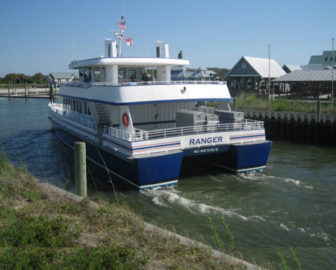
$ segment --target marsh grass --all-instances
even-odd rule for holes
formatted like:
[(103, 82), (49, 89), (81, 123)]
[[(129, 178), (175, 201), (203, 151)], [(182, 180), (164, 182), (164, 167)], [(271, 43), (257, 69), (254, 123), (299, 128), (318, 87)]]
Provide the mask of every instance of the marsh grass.
[(156, 232), (147, 233), (144, 229), (144, 223), (141, 217), (134, 214), (123, 201), (112, 203), (97, 197), (98, 208), (92, 207), (88, 200), (84, 199), (79, 203), (66, 198), (38, 184), (36, 180), (22, 169), (11, 166), (3, 152), (0, 155), (0, 269), (243, 269), (242, 265), (231, 265), (226, 262), (212, 258), (209, 250), (194, 246), (183, 246), (177, 239), (163, 236)]
[(234, 236), (230, 229), (229, 225), (226, 220), (224, 216), (221, 216), (221, 222), (223, 223), (216, 226), (211, 217), (209, 216), (208, 218), (210, 225), (211, 230), (214, 241), (215, 247), (220, 250), (231, 251), (233, 250), (234, 246)]
[[(237, 106), (238, 110), (241, 109), (249, 109), (265, 111), (285, 111), (300, 112), (304, 112), (315, 113), (317, 110), (317, 106), (316, 101), (307, 101), (296, 99), (277, 98), (270, 100), (264, 97), (258, 97), (255, 95), (242, 93), (237, 99)], [(321, 102), (321, 113), (332, 114), (336, 114), (336, 107), (333, 107), (331, 103)], [(233, 101), (231, 106), (233, 109)]]
[(296, 270), (302, 270), (302, 264), (297, 255), (295, 249), (291, 247), (290, 249), (289, 247), (290, 255), (287, 257), (285, 257), (285, 256), (282, 252), (278, 251), (278, 255), (280, 264), (280, 269), (283, 270), (287, 270), (291, 269)]

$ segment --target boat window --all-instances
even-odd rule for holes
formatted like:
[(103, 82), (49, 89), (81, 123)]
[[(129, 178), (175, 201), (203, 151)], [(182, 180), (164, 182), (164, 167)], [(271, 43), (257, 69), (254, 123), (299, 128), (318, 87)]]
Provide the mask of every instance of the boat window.
[(93, 77), (94, 81), (95, 82), (101, 82), (102, 80), (102, 72), (99, 68), (99, 70), (94, 70), (94, 79)]
[(136, 69), (132, 69), (120, 68), (118, 72), (118, 78), (120, 82), (129, 82), (136, 81), (136, 76), (137, 74)]
[(87, 104), (88, 103), (84, 102), (84, 113), (87, 114), (88, 114), (88, 111)]
[(125, 75), (125, 69), (119, 69), (118, 74), (118, 79), (120, 80), (124, 80), (126, 76)]
[(131, 81), (135, 81), (136, 77), (136, 70), (127, 70), (127, 80)]
[(78, 105), (78, 111), (79, 113), (83, 113), (82, 106), (83, 106), (82, 102), (79, 101), (78, 103), (79, 107)]

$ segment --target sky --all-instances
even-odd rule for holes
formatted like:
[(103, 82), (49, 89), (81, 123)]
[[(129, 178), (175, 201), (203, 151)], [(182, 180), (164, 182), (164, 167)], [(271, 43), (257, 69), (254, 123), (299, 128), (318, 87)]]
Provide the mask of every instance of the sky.
[(311, 55), (319, 55), (325, 50), (332, 50), (332, 38), (336, 36), (336, 0), (330, 0), (171, 0), (124, 0), (124, 6), (121, 0), (0, 0), (0, 78), (9, 73), (21, 73), (32, 75), (38, 72), (44, 73), (69, 71), (68, 64), (73, 60), (98, 57), (104, 54), (104, 38), (114, 38), (110, 30), (117, 30), (123, 8), (127, 26), (126, 35), (132, 37), (134, 42), (133, 46), (124, 48), (123, 55), (130, 57), (155, 57), (155, 41), (168, 41), (171, 57), (177, 58), (178, 52), (182, 49), (184, 57), (190, 61), (190, 67), (210, 67), (231, 68), (243, 56), (263, 57), (268, 59), (268, 45), (270, 44), (271, 57), (281, 65), (287, 64), (302, 65), (308, 64)]

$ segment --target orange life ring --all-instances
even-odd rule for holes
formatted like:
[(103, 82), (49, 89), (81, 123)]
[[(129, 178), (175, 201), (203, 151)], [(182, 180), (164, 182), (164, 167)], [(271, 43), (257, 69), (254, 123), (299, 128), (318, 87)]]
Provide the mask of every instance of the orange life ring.
[(129, 117), (127, 113), (125, 113), (127, 112), (123, 113), (122, 118), (122, 122), (124, 126), (124, 127), (128, 127), (129, 123)]

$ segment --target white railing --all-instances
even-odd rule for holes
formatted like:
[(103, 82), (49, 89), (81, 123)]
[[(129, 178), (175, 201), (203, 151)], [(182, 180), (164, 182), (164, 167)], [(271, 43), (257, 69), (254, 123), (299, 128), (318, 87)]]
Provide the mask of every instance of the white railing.
[(78, 113), (72, 111), (66, 110), (62, 107), (62, 104), (51, 104), (53, 105), (49, 105), (49, 106), (54, 113), (61, 116), (80, 124), (84, 125), (85, 126), (96, 130), (96, 126), (89, 115), (85, 115)]
[(126, 81), (117, 83), (107, 82), (78, 82), (80, 81), (59, 84), (63, 86), (73, 87), (88, 88), (92, 86), (100, 86), (104, 87), (109, 86), (109, 87), (114, 86), (114, 87), (127, 86), (131, 86), (152, 85), (163, 85), (190, 84), (226, 84), (226, 82), (222, 81), (197, 80), (180, 80), (175, 80), (171, 81), (150, 81), (146, 82), (140, 81), (136, 82)]
[(104, 128), (104, 133), (108, 135), (129, 141), (134, 141), (156, 139), (171, 137), (189, 135), (194, 134), (207, 133), (220, 132), (243, 131), (260, 130), (264, 129), (264, 125), (263, 121), (247, 120), (243, 120), (242, 122), (236, 123), (213, 124), (203, 125), (188, 126), (147, 131), (135, 128), (133, 133), (128, 133), (118, 129), (106, 126)]

